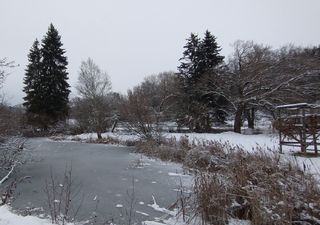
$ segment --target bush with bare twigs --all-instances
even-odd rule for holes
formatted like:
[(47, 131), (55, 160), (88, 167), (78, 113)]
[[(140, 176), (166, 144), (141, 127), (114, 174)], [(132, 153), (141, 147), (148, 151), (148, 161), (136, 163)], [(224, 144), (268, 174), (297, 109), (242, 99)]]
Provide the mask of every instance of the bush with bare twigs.
[[(12, 198), (17, 184), (22, 181), (27, 178), (22, 178), (10, 180), (10, 176), (14, 173), (16, 166), (22, 163), (20, 155), (22, 151), (25, 140), (21, 138), (15, 137), (1, 137), (0, 144), (0, 194), (1, 196), (0, 201), (0, 205), (9, 203)], [(5, 182), (9, 180), (7, 184)]]
[(82, 198), (77, 206), (75, 201), (79, 194), (81, 190), (80, 186), (75, 184), (72, 175), (72, 166), (68, 167), (67, 164), (65, 170), (61, 180), (57, 179), (53, 174), (51, 169), (51, 174), (49, 178), (45, 183), (45, 188), (44, 190), (46, 194), (47, 198), (47, 206), (49, 210), (50, 214), (51, 222), (55, 224), (64, 225), (75, 220), (79, 211), (81, 207), (83, 198)]

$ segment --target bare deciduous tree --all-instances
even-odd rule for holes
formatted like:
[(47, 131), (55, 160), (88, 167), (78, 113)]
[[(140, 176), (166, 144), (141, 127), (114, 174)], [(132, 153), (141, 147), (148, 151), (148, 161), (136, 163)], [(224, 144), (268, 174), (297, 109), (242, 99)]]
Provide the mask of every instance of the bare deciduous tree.
[(120, 108), (121, 117), (126, 127), (131, 131), (137, 134), (141, 137), (147, 139), (154, 139), (155, 134), (160, 132), (156, 132), (158, 128), (158, 117), (157, 112), (154, 111), (151, 106), (148, 98), (138, 86), (132, 90), (128, 90), (127, 96), (124, 100)]
[(107, 73), (102, 71), (101, 70), (93, 61), (91, 58), (88, 58), (87, 61), (83, 61), (80, 68), (80, 73), (79, 73), (77, 89), (81, 96), (87, 98), (93, 98), (97, 97), (106, 96), (111, 90), (111, 84), (110, 79)]
[[(10, 201), (15, 190), (17, 184), (26, 178), (15, 179), (10, 181), (9, 184), (4, 184), (9, 178), (14, 171), (17, 165), (21, 163), (21, 154), (25, 140), (23, 138), (15, 137), (11, 137), (12, 134), (18, 134), (20, 130), (21, 121), (22, 117), (22, 112), (19, 108), (15, 107), (10, 107), (5, 104), (4, 97), (2, 93), (0, 95), (1, 102), (0, 100), (0, 205), (6, 204)], [(13, 61), (9, 61), (5, 58), (0, 58), (0, 89), (1, 89), (6, 77), (9, 74), (6, 69), (15, 67), (14, 63)]]
[(110, 105), (107, 98), (110, 93), (111, 89), (111, 84), (110, 79), (107, 73), (102, 71), (93, 61), (90, 57), (87, 61), (82, 62), (80, 69), (78, 80), (78, 84), (76, 88), (79, 93), (81, 97), (78, 102), (81, 107), (83, 111), (82, 120), (86, 120), (88, 125), (97, 133), (98, 139), (102, 139), (101, 133), (107, 128), (110, 121)]
[(275, 51), (267, 46), (256, 44), (251, 41), (237, 41), (234, 45), (234, 52), (225, 68), (205, 78), (208, 84), (204, 88), (203, 94), (215, 94), (219, 96), (223, 96), (232, 106), (235, 112), (234, 131), (240, 133), (242, 124), (242, 118), (246, 109), (251, 108), (267, 108), (272, 110), (275, 104), (282, 104), (295, 101), (302, 99), (307, 100), (313, 95), (319, 96), (319, 85), (320, 59), (304, 50), (295, 47), (285, 48)]
[(8, 74), (6, 70), (6, 68), (13, 68), (15, 66), (13, 61), (8, 61), (7, 58), (0, 58), (0, 86), (1, 88), (5, 79)]
[(171, 72), (167, 72), (158, 74), (160, 75), (147, 77), (140, 85), (128, 91), (127, 95), (121, 106), (120, 111), (122, 118), (128, 129), (147, 139), (154, 139), (159, 142), (161, 138), (161, 129), (162, 127), (161, 122), (170, 120), (174, 117), (173, 115), (176, 101), (174, 100), (175, 96), (174, 90), (175, 88), (174, 74)]
[(149, 100), (149, 106), (161, 116), (160, 120), (171, 120), (174, 118), (175, 108), (177, 107), (175, 99), (177, 96), (177, 89), (178, 89), (176, 77), (174, 72), (164, 72), (157, 75), (153, 75), (145, 78), (145, 80), (138, 86), (144, 94)]
[(26, 178), (22, 178), (11, 181), (7, 186), (5, 183), (9, 178), (14, 171), (17, 165), (21, 164), (21, 154), (25, 141), (25, 139), (14, 137), (5, 138), (1, 137), (0, 144), (0, 206), (9, 202), (14, 192), (15, 188), (17, 184)]

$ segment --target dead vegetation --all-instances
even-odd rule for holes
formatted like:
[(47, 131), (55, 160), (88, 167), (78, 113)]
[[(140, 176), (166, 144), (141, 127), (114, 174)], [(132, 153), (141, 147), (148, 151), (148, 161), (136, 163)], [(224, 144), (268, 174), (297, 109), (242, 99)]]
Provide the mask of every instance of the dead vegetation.
[(61, 179), (58, 178), (53, 175), (53, 171), (51, 169), (50, 177), (46, 180), (45, 185), (44, 191), (47, 197), (46, 201), (50, 214), (51, 222), (55, 224), (64, 225), (69, 223), (67, 222), (73, 222), (77, 217), (77, 215), (82, 205), (83, 201), (83, 196), (79, 199), (79, 195), (81, 191), (81, 185), (76, 184), (72, 176), (72, 165), (66, 165), (63, 175)]
[(10, 203), (13, 197), (17, 184), (26, 180), (29, 177), (24, 177), (20, 178), (10, 179), (15, 170), (17, 166), (23, 163), (21, 157), (22, 152), (24, 147), (25, 139), (17, 137), (6, 137), (2, 136), (0, 139), (0, 206), (6, 204)]
[(197, 141), (189, 142), (186, 137), (179, 140), (171, 139), (160, 145), (152, 142), (141, 142), (138, 146), (139, 151), (151, 156), (155, 156), (165, 160), (171, 160), (182, 163), (195, 171), (195, 176), (192, 193), (179, 198), (176, 204), (180, 206), (180, 213), (191, 220), (199, 217), (203, 224), (227, 224), (230, 218), (250, 220), (253, 225), (281, 224), (320, 224), (320, 195), (319, 182), (311, 175), (301, 170), (295, 162), (287, 160), (276, 153), (265, 149), (257, 149), (253, 152), (248, 152), (240, 148), (225, 143), (210, 141)]
[(138, 141), (136, 140), (122, 140), (116, 137), (108, 136), (100, 138), (102, 139), (91, 138), (85, 139), (81, 139), (81, 138), (76, 136), (71, 138), (72, 139), (66, 139), (66, 137), (62, 135), (63, 136), (52, 136), (49, 138), (55, 141), (63, 141), (68, 140), (72, 141), (88, 143), (95, 144), (106, 144), (117, 145), (134, 146), (136, 145)]

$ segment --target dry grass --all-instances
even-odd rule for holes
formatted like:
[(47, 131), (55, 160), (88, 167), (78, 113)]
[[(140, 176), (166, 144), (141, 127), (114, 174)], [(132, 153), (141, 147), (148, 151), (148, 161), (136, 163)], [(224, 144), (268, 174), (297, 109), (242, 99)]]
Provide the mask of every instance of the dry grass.
[[(72, 141), (73, 141), (89, 143), (96, 144), (105, 144), (120, 145), (131, 146), (135, 146), (137, 143), (137, 141), (133, 140), (122, 140), (118, 138), (109, 136), (101, 138), (101, 139), (92, 138), (86, 139), (85, 140), (80, 138), (80, 137), (75, 136), (70, 139)], [(61, 135), (63, 136), (59, 136), (55, 135), (57, 136), (52, 136), (49, 138), (55, 141), (62, 141), (67, 140), (66, 137), (67, 136)]]
[(320, 224), (320, 184), (313, 176), (302, 171), (297, 164), (283, 159), (279, 154), (263, 149), (258, 149), (254, 152), (250, 153), (238, 147), (233, 147), (226, 143), (210, 141), (196, 142), (189, 142), (185, 137), (180, 140), (170, 139), (160, 145), (151, 141), (139, 143), (138, 147), (139, 151), (151, 156), (155, 156), (165, 160), (171, 160), (182, 163), (189, 168), (196, 170), (192, 194), (184, 199), (181, 209), (183, 215), (188, 214), (189, 218), (200, 217), (203, 224), (226, 224), (229, 218), (250, 220), (253, 225), (281, 224)]

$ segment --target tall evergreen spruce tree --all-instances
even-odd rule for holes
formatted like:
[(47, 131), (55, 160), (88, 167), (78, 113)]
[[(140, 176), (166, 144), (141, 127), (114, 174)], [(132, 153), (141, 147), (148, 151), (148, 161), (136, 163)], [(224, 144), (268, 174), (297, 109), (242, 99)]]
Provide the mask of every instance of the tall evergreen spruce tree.
[(187, 43), (184, 47), (183, 57), (179, 59), (180, 65), (178, 68), (179, 73), (178, 74), (178, 78), (180, 89), (181, 94), (179, 100), (180, 109), (177, 113), (178, 124), (188, 126), (190, 130), (196, 130), (195, 126), (196, 120), (195, 115), (197, 115), (198, 107), (195, 100), (195, 92), (194, 94), (195, 89), (194, 87), (199, 74), (197, 69), (199, 61), (199, 46), (200, 40), (197, 34), (191, 33), (190, 37), (187, 39)]
[[(200, 72), (199, 73), (203, 75), (210, 76), (214, 75), (214, 70), (224, 61), (224, 57), (220, 55), (221, 48), (218, 45), (216, 41), (216, 37), (207, 30), (205, 33), (204, 37), (200, 44), (199, 50), (199, 54), (201, 59), (199, 67)], [(212, 94), (207, 94), (209, 95), (202, 96), (200, 100), (206, 105), (211, 115), (216, 121), (223, 122), (225, 121), (226, 115), (225, 109), (228, 103), (224, 97), (218, 95)], [(203, 85), (210, 85), (205, 83), (200, 84)], [(215, 79), (211, 79), (210, 78), (211, 82)]]
[(41, 52), (39, 46), (39, 41), (35, 40), (32, 46), (28, 55), (28, 59), (29, 63), (27, 66), (26, 73), (24, 79), (24, 84), (25, 86), (23, 90), (26, 94), (23, 105), (26, 107), (27, 113), (38, 113), (41, 108), (41, 87), (40, 81), (41, 69)]
[(223, 62), (224, 57), (220, 55), (221, 48), (217, 44), (215, 36), (213, 35), (207, 30), (203, 39), (200, 44), (199, 49), (199, 58), (201, 59), (199, 64), (199, 74), (203, 74), (207, 72), (211, 72), (210, 70), (214, 69), (217, 66)]
[(195, 82), (199, 81), (205, 73), (209, 72), (217, 66), (223, 62), (224, 57), (220, 55), (221, 48), (217, 44), (215, 36), (213, 35), (207, 30), (203, 39), (202, 40), (195, 34), (191, 32), (190, 38), (187, 39), (187, 43), (184, 47), (183, 57), (179, 60), (181, 64), (178, 68), (180, 74), (185, 78), (193, 80)]
[(197, 79), (198, 73), (199, 55), (199, 48), (200, 40), (197, 34), (191, 33), (190, 38), (187, 39), (187, 43), (184, 47), (183, 57), (179, 59), (181, 63), (179, 67), (178, 66), (179, 74), (180, 76), (181, 74), (181, 78), (189, 81)]
[(54, 121), (66, 118), (68, 111), (68, 97), (70, 92), (69, 88), (71, 88), (67, 82), (68, 77), (67, 68), (68, 63), (67, 59), (64, 55), (65, 51), (62, 47), (61, 38), (54, 26), (51, 24), (49, 27), (48, 31), (42, 42), (42, 69), (43, 85), (45, 89), (43, 95), (45, 102), (45, 113)]
[[(39, 125), (46, 129), (50, 125), (54, 124), (60, 120), (65, 119), (68, 113), (68, 98), (70, 91), (70, 87), (67, 81), (68, 77), (67, 68), (68, 63), (67, 59), (64, 55), (65, 51), (62, 47), (61, 38), (54, 26), (51, 23), (48, 30), (42, 41), (42, 47), (40, 50), (41, 59), (38, 61), (32, 59), (31, 56), (34, 52), (34, 48), (31, 49), (29, 56), (29, 64), (26, 71), (25, 84), (26, 85), (24, 89), (26, 93), (25, 102), (24, 104), (26, 107), (29, 119), (33, 124)], [(36, 67), (36, 71), (32, 69)]]
[(212, 99), (207, 96), (204, 99), (199, 89), (203, 85), (202, 78), (206, 75), (211, 73), (217, 66), (223, 62), (224, 57), (219, 55), (221, 49), (218, 45), (214, 36), (207, 30), (203, 39), (202, 40), (195, 34), (191, 33), (190, 38), (187, 39), (187, 43), (184, 47), (183, 57), (179, 60), (181, 64), (178, 68), (179, 72), (178, 74), (182, 93), (181, 102), (181, 111), (178, 115), (179, 119), (184, 125), (188, 125), (191, 130), (199, 132), (209, 131), (211, 126), (210, 121), (210, 107), (214, 106)]

